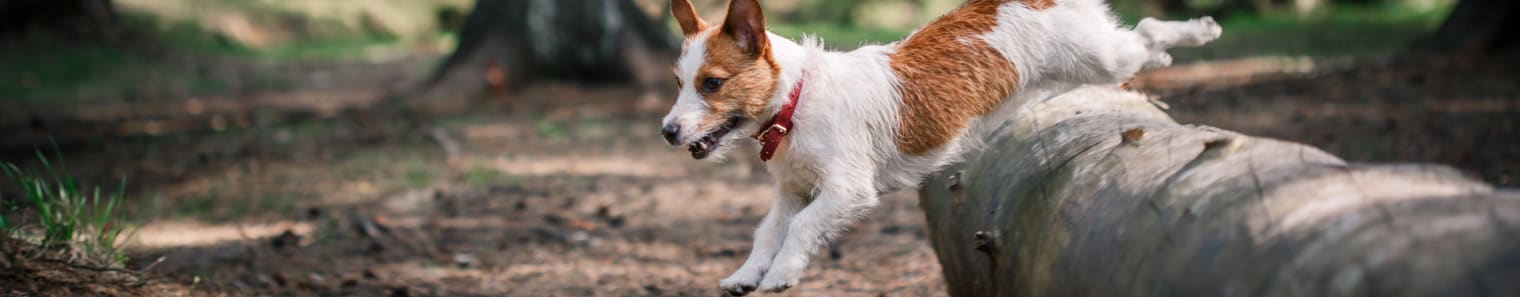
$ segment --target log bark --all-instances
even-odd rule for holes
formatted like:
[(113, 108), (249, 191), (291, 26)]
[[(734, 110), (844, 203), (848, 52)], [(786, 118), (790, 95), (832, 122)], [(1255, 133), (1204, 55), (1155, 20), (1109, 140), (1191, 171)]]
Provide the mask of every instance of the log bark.
[(964, 161), (928, 178), (920, 191), (931, 238), (952, 296), (1520, 296), (1520, 195), (1495, 189), (1447, 167), (1431, 165), (1374, 165), (1349, 163), (1318, 149), (1285, 141), (1252, 137), (1209, 127), (1177, 124), (1144, 95), (1102, 87), (1089, 87), (1025, 107), (988, 134), (985, 150), (964, 156)]

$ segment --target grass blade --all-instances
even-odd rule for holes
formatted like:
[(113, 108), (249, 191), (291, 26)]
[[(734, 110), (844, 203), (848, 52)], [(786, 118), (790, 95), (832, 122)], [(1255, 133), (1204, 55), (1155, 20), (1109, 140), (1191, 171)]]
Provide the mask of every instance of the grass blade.
[[(35, 215), (41, 232), (40, 244), (45, 247), (82, 251), (90, 258), (114, 265), (123, 264), (126, 258), (117, 247), (118, 242), (124, 238), (122, 234), (131, 234), (119, 215), (128, 181), (124, 177), (114, 192), (104, 192), (99, 186), (84, 190), (77, 179), (62, 173), (60, 169), (64, 162), (60, 152), (51, 160), (39, 150), (36, 152), (41, 172), (28, 172), (11, 163), (0, 163), (0, 172), (16, 183), (26, 203), (14, 203), (9, 206)], [(11, 235), (26, 231), (14, 225), (0, 212), (0, 228)]]

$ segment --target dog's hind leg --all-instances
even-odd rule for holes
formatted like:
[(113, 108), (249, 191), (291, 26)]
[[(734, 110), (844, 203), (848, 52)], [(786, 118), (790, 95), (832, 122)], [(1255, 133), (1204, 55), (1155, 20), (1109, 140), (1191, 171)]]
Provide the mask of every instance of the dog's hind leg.
[(787, 229), (793, 218), (805, 206), (803, 198), (793, 194), (785, 189), (778, 189), (777, 194), (773, 199), (771, 207), (767, 214), (761, 222), (755, 232), (752, 250), (744, 264), (730, 276), (720, 281), (720, 287), (726, 292), (734, 296), (741, 296), (753, 291), (757, 288), (777, 253), (781, 248), (787, 236)]
[(1166, 49), (1183, 46), (1199, 46), (1218, 38), (1221, 33), (1220, 27), (1209, 17), (1184, 21), (1162, 21), (1150, 18), (1143, 19), (1134, 30), (1119, 28), (1107, 29), (1090, 36), (1073, 39), (1071, 42), (1085, 54), (1080, 60), (1089, 59), (1097, 72), (1086, 75), (1058, 76), (1053, 78), (1077, 84), (1095, 83), (1099, 84), (1120, 82), (1131, 79), (1139, 72), (1168, 66), (1172, 64), (1172, 58)]
[(1172, 57), (1165, 50), (1175, 47), (1192, 47), (1201, 46), (1220, 37), (1222, 33), (1221, 27), (1210, 17), (1201, 18), (1184, 21), (1163, 21), (1152, 18), (1146, 18), (1139, 22), (1134, 31), (1145, 41), (1149, 56), (1141, 70), (1147, 70), (1169, 66), (1172, 62)]

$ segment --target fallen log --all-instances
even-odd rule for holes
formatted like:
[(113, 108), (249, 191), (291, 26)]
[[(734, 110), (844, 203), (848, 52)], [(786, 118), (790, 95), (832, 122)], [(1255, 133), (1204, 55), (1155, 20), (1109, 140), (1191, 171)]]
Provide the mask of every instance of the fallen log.
[(1520, 296), (1520, 194), (1497, 190), (1448, 167), (1432, 165), (1377, 165), (1348, 163), (1321, 150), (1296, 143), (1248, 136), (1213, 128), (1176, 123), (1144, 95), (1106, 87), (1088, 87), (1022, 107), (1013, 118), (992, 124), (985, 149), (965, 156), (963, 161), (929, 177), (920, 191), (920, 204), (926, 213), (930, 237), (952, 296)]

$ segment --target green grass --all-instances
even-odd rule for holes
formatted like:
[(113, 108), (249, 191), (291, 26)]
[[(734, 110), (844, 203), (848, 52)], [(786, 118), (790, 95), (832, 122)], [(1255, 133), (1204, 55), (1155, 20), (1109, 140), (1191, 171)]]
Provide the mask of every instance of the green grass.
[(415, 168), (406, 172), (403, 179), (406, 185), (411, 188), (425, 188), (433, 184), (434, 176), (433, 172), (427, 169)]
[(1185, 48), (1172, 50), (1179, 62), (1212, 59), (1225, 59), (1255, 56), (1304, 56), (1320, 58), (1341, 57), (1361, 57), (1396, 53), (1408, 49), (1413, 42), (1437, 28), (1450, 10), (1446, 6), (1423, 10), (1394, 5), (1377, 5), (1371, 6), (1340, 5), (1326, 8), (1314, 14), (1303, 16), (1287, 14), (1265, 14), (1243, 13), (1219, 20), (1225, 32), (1219, 40), (1200, 48)]
[[(393, 36), (383, 36), (367, 33), (359, 29), (331, 29), (336, 32), (319, 39), (298, 39), (265, 48), (251, 48), (212, 33), (189, 21), (163, 21), (148, 15), (122, 12), (123, 25), (142, 35), (129, 35), (128, 40), (107, 45), (75, 44), (45, 40), (31, 41), (27, 47), (16, 47), (0, 50), (0, 101), (51, 101), (92, 102), (179, 97), (225, 92), (239, 82), (223, 81), (201, 72), (226, 65), (229, 61), (273, 65), (316, 62), (333, 63), (371, 60), (378, 55), (403, 50), (410, 45)], [(279, 89), (292, 85), (282, 77), (255, 74), (240, 83), (244, 88)], [(447, 33), (439, 33), (438, 39), (453, 40)], [(323, 27), (342, 28), (338, 25), (328, 24)]]
[(472, 187), (477, 188), (485, 188), (492, 185), (507, 183), (512, 183), (516, 182), (516, 177), (511, 175), (505, 174), (495, 169), (481, 166), (475, 166), (463, 173), (462, 177), (465, 182)]
[(104, 195), (99, 187), (84, 190), (74, 178), (59, 174), (54, 165), (62, 166), (62, 156), (57, 156), (51, 161), (39, 151), (37, 155), (43, 168), (43, 172), (30, 172), (10, 163), (0, 163), (0, 170), (18, 187), (24, 198), (25, 205), (11, 205), (23, 213), (35, 218), (42, 234), (26, 234), (33, 229), (14, 223), (0, 215), (0, 226), (5, 228), (7, 237), (17, 235), (23, 238), (36, 238), (38, 244), (48, 248), (61, 248), (83, 253), (88, 257), (107, 260), (115, 266), (124, 263), (126, 258), (119, 246), (129, 233), (122, 219), (120, 209), (126, 181), (122, 180), (120, 188)]
[(103, 98), (125, 98), (172, 92), (187, 93), (199, 93), (223, 90), (225, 83), (196, 74), (184, 67), (164, 67), (157, 58), (149, 57), (121, 48), (101, 46), (82, 46), (57, 49), (0, 53), (5, 58), (0, 58), (0, 101), (25, 101), (67, 99), (77, 99), (88, 102)]
[(185, 218), (183, 219), (212, 217), (214, 213), (220, 208), (222, 203), (215, 194), (208, 194), (199, 196), (189, 197), (171, 204), (167, 210), (167, 215), (162, 217)]
[[(371, 50), (403, 46), (407, 45), (394, 36), (383, 36), (366, 33), (357, 29), (335, 30), (343, 31), (321, 39), (295, 39), (265, 48), (252, 48), (208, 32), (194, 23), (186, 21), (176, 22), (165, 25), (155, 25), (157, 21), (147, 16), (137, 16), (131, 18), (134, 27), (141, 28), (155, 33), (165, 46), (194, 53), (215, 56), (226, 56), (246, 58), (272, 63), (282, 63), (320, 61), (342, 61), (363, 60)], [(327, 27), (342, 28), (337, 25), (328, 25)], [(440, 39), (448, 37), (440, 35)]]
[[(309, 29), (325, 32), (317, 36), (291, 39), (269, 47), (261, 48), (249, 47), (208, 31), (195, 22), (187, 20), (169, 21), (144, 13), (123, 12), (123, 18), (129, 26), (139, 31), (150, 33), (165, 46), (193, 53), (215, 56), (228, 56), (254, 59), (272, 63), (281, 63), (319, 61), (349, 61), (363, 59), (369, 51), (379, 48), (406, 46), (399, 37), (377, 33), (324, 19), (305, 19)], [(229, 1), (225, 3), (240, 7), (251, 14), (272, 14), (280, 9), (251, 1)], [(437, 38), (450, 38), (449, 33), (439, 32)]]
[[(1398, 5), (1333, 5), (1305, 17), (1287, 13), (1269, 14), (1245, 12), (1220, 19), (1225, 34), (1221, 39), (1202, 48), (1186, 48), (1173, 50), (1179, 62), (1213, 59), (1229, 59), (1256, 56), (1357, 57), (1394, 53), (1407, 49), (1411, 43), (1437, 27), (1449, 12), (1450, 5), (1421, 9)], [(864, 44), (883, 44), (900, 40), (911, 31), (879, 28), (863, 28), (821, 21), (802, 23), (772, 23), (769, 28), (775, 33), (796, 40), (807, 34), (819, 36), (830, 48), (851, 49)], [(1122, 16), (1127, 24), (1133, 24), (1140, 18), (1134, 15)], [(1184, 19), (1198, 16), (1168, 16), (1167, 19)]]
[(562, 139), (568, 137), (569, 133), (568, 129), (561, 123), (541, 119), (534, 122), (534, 127), (535, 131), (538, 135), (553, 139)]

